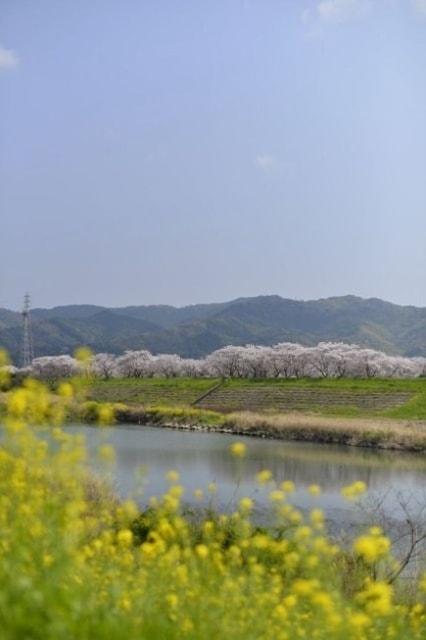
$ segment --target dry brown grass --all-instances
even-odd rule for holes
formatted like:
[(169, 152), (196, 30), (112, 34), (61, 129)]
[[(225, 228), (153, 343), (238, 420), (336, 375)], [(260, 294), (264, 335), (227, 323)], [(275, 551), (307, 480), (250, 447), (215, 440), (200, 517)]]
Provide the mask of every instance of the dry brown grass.
[(224, 426), (237, 433), (283, 439), (318, 442), (347, 444), (347, 445), (422, 451), (426, 451), (426, 421), (408, 421), (398, 420), (324, 417), (313, 415), (296, 413), (286, 414), (264, 414), (252, 412), (238, 412), (228, 415)]

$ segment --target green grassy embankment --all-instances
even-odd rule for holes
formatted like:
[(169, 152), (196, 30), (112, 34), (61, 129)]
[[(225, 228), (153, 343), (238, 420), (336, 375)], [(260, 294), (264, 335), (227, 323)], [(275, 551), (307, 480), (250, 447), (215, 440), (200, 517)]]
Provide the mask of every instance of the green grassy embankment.
[(426, 451), (426, 380), (229, 380), (218, 386), (219, 380), (191, 379), (142, 379), (136, 380), (95, 381), (90, 390), (90, 399), (99, 402), (118, 402), (122, 405), (116, 412), (117, 420), (141, 424), (155, 424), (191, 429), (202, 428), (271, 438), (344, 444), (358, 446), (419, 451)]
[[(166, 379), (155, 378), (151, 379), (124, 379), (92, 382), (89, 398), (101, 402), (120, 402), (131, 406), (140, 405), (147, 407), (191, 407), (223, 413), (249, 411), (264, 413), (306, 413), (326, 416), (372, 418), (377, 417), (411, 420), (426, 420), (426, 379), (408, 380), (357, 379), (293, 380), (228, 380), (218, 387), (219, 379), (190, 379), (186, 378)], [(200, 400), (210, 389), (215, 389), (208, 395)]]
[(220, 381), (213, 379), (183, 378), (148, 378), (134, 379), (126, 378), (124, 379), (94, 380), (90, 387), (90, 399), (102, 402), (116, 402), (134, 405), (152, 406), (156, 405), (171, 406), (189, 406), (216, 384)]

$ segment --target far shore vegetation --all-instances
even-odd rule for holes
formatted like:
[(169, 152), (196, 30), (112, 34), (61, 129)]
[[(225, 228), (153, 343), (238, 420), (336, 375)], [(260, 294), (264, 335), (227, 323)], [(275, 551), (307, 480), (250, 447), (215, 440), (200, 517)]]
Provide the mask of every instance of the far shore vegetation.
[[(80, 384), (85, 387), (70, 406), (68, 419), (72, 421), (129, 423), (141, 425), (154, 425), (185, 429), (219, 431), (242, 435), (291, 440), (413, 451), (426, 451), (426, 379), (343, 378), (339, 379), (234, 379), (181, 377), (173, 378), (113, 378), (106, 380), (90, 377)], [(55, 382), (50, 386), (57, 390), (61, 383)]]
[(108, 403), (113, 407), (115, 419), (120, 422), (228, 432), (241, 435), (391, 449), (426, 451), (426, 380), (367, 379), (287, 380), (232, 380), (181, 378), (153, 378), (149, 379), (125, 379), (95, 380), (89, 384), (88, 399), (77, 412), (80, 419), (96, 420), (101, 407)]

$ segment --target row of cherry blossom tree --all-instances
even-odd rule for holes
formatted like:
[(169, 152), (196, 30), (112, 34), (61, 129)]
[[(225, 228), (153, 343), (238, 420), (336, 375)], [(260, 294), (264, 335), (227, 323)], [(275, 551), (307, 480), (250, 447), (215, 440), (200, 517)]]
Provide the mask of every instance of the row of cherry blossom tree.
[[(414, 378), (426, 375), (426, 358), (420, 357), (411, 358), (398, 356), (391, 356), (379, 351), (343, 343), (321, 342), (317, 346), (309, 347), (294, 343), (281, 343), (271, 347), (251, 345), (241, 346), (228, 346), (218, 349), (202, 359), (183, 358), (175, 354), (152, 355), (148, 350), (130, 350), (119, 356), (105, 353), (95, 354), (85, 366), (85, 370), (102, 379), (116, 378), (175, 377), (219, 377), (242, 378), (330, 378)], [(46, 380), (53, 380), (70, 377), (80, 374), (83, 366), (75, 359), (68, 355), (38, 357), (34, 360), (30, 369), (15, 371)]]

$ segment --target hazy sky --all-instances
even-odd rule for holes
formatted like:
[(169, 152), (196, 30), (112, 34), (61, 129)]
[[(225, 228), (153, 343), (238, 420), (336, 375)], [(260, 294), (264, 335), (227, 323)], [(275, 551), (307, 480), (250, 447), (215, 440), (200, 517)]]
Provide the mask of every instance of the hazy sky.
[(85, 302), (109, 305), (206, 302), (267, 293), (306, 299), (351, 293), (385, 298), (399, 303), (426, 305), (426, 0), (72, 0), (2, 0), (0, 7), (0, 216), (0, 306), (18, 307), (27, 288), (38, 306)]

